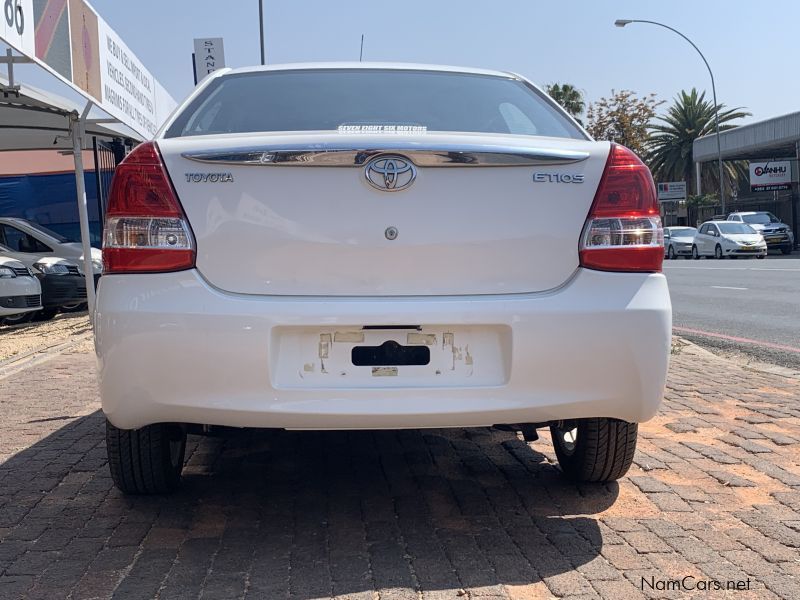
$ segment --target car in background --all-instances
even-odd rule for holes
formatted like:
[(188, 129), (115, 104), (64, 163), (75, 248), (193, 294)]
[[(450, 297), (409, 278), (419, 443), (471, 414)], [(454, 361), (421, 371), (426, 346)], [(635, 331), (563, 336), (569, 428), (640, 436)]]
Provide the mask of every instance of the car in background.
[[(37, 223), (25, 219), (8, 217), (0, 217), (0, 243), (15, 252), (25, 253), (39, 257), (57, 257), (73, 261), (83, 270), (83, 249), (80, 243), (70, 241), (63, 236)], [(102, 250), (93, 247), (91, 253), (92, 257), (93, 273), (96, 280), (102, 273)]]
[(11, 325), (27, 321), (30, 314), (42, 309), (41, 300), (41, 289), (39, 281), (24, 264), (10, 257), (0, 256), (0, 324)]
[(783, 254), (787, 255), (792, 253), (794, 245), (794, 235), (790, 227), (769, 211), (750, 211), (748, 212), (735, 212), (730, 214), (727, 218), (728, 221), (748, 224), (755, 230), (763, 235), (768, 248), (776, 248), (781, 250)]
[(691, 252), (694, 259), (702, 257), (713, 257), (720, 259), (725, 257), (736, 258), (740, 256), (754, 256), (761, 259), (765, 258), (767, 254), (767, 245), (762, 235), (748, 224), (728, 221), (710, 221), (702, 224), (695, 236)]
[(15, 252), (0, 244), (0, 257), (16, 260), (29, 270), (31, 274), (37, 278), (41, 287), (41, 306), (39, 311), (19, 317), (20, 321), (31, 320), (42, 321), (51, 319), (59, 312), (74, 312), (74, 308), (85, 303), (87, 294), (85, 277), (76, 262), (55, 256), (40, 257), (35, 255), (22, 252)]
[(692, 247), (697, 230), (696, 228), (687, 226), (673, 226), (664, 228), (664, 235), (665, 257), (668, 259), (675, 259), (679, 256), (688, 257), (692, 255)]

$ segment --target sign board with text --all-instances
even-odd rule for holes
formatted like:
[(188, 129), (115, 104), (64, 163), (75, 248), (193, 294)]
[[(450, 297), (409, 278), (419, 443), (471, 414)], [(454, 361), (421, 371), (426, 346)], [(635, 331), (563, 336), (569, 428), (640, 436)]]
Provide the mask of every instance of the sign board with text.
[(758, 162), (750, 162), (749, 168), (751, 192), (772, 191), (787, 190), (791, 189), (791, 165), (789, 160), (782, 161)]
[(177, 104), (119, 36), (85, 0), (0, 0), (3, 5), (0, 33), (0, 39), (47, 70), (144, 138), (152, 137)]
[(686, 182), (682, 181), (678, 182), (666, 182), (657, 184), (658, 198), (659, 201), (665, 201), (686, 200), (687, 196), (687, 189)]
[(225, 67), (225, 59), (223, 38), (200, 38), (194, 40), (194, 58), (195, 78), (197, 83), (210, 74), (217, 70)]

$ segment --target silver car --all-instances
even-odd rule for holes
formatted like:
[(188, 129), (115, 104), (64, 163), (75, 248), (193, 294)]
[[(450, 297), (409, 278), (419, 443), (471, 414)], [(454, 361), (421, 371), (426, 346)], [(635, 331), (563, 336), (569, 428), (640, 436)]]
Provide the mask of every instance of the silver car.
[(692, 247), (697, 230), (696, 228), (684, 226), (664, 227), (664, 235), (665, 257), (668, 259), (675, 259), (679, 256), (689, 257), (692, 253)]

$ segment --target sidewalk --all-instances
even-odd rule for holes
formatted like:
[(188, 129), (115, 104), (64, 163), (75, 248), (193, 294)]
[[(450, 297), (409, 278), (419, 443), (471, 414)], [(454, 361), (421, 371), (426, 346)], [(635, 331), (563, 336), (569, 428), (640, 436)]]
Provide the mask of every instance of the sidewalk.
[[(0, 380), (0, 598), (313, 598), (393, 599), (536, 598), (800, 598), (800, 380), (748, 370), (689, 345), (674, 355), (666, 401), (658, 417), (642, 427), (635, 467), (618, 485), (576, 486), (559, 477), (549, 438), (528, 445), (507, 432), (477, 429), (385, 432), (236, 432), (213, 438), (190, 438), (184, 489), (171, 497), (125, 498), (112, 488), (105, 461), (103, 419), (99, 412), (90, 345), (83, 343)], [(741, 582), (742, 592), (707, 592), (701, 586), (709, 580)], [(675, 590), (674, 578), (696, 587), (691, 591)]]

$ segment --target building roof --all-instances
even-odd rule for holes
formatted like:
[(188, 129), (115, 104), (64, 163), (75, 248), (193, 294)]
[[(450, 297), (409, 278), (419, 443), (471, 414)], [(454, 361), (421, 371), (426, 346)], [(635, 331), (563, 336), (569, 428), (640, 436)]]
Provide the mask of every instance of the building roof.
[[(796, 145), (800, 140), (800, 111), (770, 119), (741, 126), (720, 133), (720, 143), (723, 159), (727, 160), (793, 158), (797, 155)], [(706, 162), (716, 160), (718, 155), (716, 133), (696, 139), (693, 146), (693, 158), (695, 162)]]

